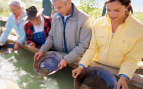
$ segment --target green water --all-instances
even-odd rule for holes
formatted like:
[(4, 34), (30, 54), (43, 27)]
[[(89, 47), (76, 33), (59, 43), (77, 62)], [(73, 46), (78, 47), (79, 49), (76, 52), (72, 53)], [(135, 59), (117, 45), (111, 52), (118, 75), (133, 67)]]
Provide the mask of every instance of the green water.
[(73, 80), (71, 74), (71, 69), (69, 68), (64, 69), (52, 75), (47, 77), (43, 77), (36, 74), (33, 69), (33, 56), (34, 54), (23, 49), (20, 49), (17, 53), (13, 53), (9, 54), (0, 55), (0, 77), (1, 77), (12, 80), (16, 81), (20, 89), (73, 89)]

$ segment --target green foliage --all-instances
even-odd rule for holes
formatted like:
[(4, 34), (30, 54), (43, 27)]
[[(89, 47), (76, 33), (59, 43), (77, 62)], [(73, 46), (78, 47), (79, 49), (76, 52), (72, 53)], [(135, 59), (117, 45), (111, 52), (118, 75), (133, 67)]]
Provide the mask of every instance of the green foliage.
[[(82, 10), (91, 16), (93, 16), (95, 18), (99, 17), (100, 16), (101, 16), (103, 9), (104, 8), (100, 9), (102, 8), (98, 8), (94, 7), (99, 3), (95, 1), (98, 1), (96, 0), (80, 0), (80, 5), (82, 6), (78, 6), (80, 7), (78, 8)], [(136, 17), (143, 22), (143, 12), (135, 12), (134, 15)]]
[(101, 16), (102, 10), (103, 9), (97, 8), (93, 8), (80, 6), (79, 9), (83, 10), (84, 12), (91, 16), (93, 16), (97, 18), (97, 17)]
[(94, 8), (96, 5), (96, 0), (80, 0), (80, 2), (81, 6), (89, 8)]
[[(10, 12), (8, 4), (9, 0), (3, 0), (5, 1), (1, 0), (0, 1), (0, 5), (1, 3), (0, 8), (0, 17), (8, 17), (8, 16)], [(25, 8), (26, 8), (32, 5), (36, 5), (38, 8), (42, 8), (42, 3), (40, 1), (32, 0), (20, 0), (25, 3)]]
[(79, 8), (91, 16), (93, 16), (97, 18), (97, 17), (101, 16), (102, 10), (103, 9), (97, 8), (95, 7), (97, 3), (96, 0), (80, 0), (80, 5), (82, 6), (79, 6)]
[(133, 15), (143, 22), (143, 12), (137, 12)]
[[(102, 13), (102, 9), (100, 8), (91, 8), (87, 7), (79, 6), (79, 10), (80, 9), (87, 13), (89, 16), (94, 16), (92, 17), (96, 18), (100, 17)], [(143, 22), (143, 12), (135, 12), (133, 15), (138, 19)]]
[(7, 5), (8, 1), (9, 0), (3, 0), (5, 1), (1, 0), (0, 1), (1, 5), (0, 6), (0, 17), (3, 16), (9, 16), (7, 15), (9, 11), (8, 10), (8, 3)]

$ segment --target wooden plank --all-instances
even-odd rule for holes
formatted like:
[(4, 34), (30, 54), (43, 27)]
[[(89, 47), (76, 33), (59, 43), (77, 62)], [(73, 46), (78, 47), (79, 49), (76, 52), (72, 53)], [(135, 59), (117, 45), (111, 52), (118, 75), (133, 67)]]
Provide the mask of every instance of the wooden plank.
[(3, 27), (5, 26), (7, 19), (7, 17), (0, 17), (0, 26)]
[[(15, 43), (18, 38), (17, 37), (13, 35), (9, 35), (8, 40), (7, 42), (10, 43)], [(39, 49), (38, 48), (30, 49), (25, 45), (24, 44), (20, 46), (22, 47), (22, 48), (29, 51), (34, 53), (38, 51)]]
[[(135, 73), (133, 78), (131, 78), (133, 79), (128, 82), (130, 84), (128, 85), (133, 85), (139, 88), (143, 88), (143, 74), (141, 74)], [(142, 69), (142, 71), (143, 71), (143, 70)]]

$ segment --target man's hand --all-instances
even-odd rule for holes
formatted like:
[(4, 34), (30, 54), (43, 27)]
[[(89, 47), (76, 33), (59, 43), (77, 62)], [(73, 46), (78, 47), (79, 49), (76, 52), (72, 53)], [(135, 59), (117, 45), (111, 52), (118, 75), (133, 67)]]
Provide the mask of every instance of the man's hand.
[(127, 81), (126, 83), (126, 78), (122, 77), (120, 77), (119, 81), (118, 79), (117, 89), (129, 89), (128, 86)]
[(20, 46), (19, 43), (15, 43), (14, 48), (14, 50), (18, 50)]
[(62, 59), (59, 64), (58, 67), (60, 69), (62, 69), (67, 66), (67, 60), (66, 59)]
[(80, 73), (82, 72), (82, 68), (80, 66), (78, 67), (72, 71), (72, 76), (73, 78), (77, 78)]
[(34, 61), (38, 61), (39, 60), (42, 55), (43, 57), (44, 52), (43, 51), (39, 51), (35, 53), (34, 57)]

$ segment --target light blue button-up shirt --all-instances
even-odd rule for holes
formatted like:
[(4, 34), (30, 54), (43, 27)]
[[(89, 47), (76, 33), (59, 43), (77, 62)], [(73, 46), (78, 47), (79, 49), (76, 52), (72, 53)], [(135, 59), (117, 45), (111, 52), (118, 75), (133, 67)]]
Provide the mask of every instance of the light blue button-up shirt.
[(0, 38), (0, 42), (1, 44), (5, 44), (6, 40), (7, 40), (8, 36), (12, 29), (13, 29), (17, 32), (16, 33), (19, 37), (17, 41), (20, 45), (21, 44), (25, 41), (26, 35), (25, 37), (24, 26), (24, 19), (23, 18), (27, 15), (25, 14), (27, 13), (23, 12), (20, 18), (20, 21), (18, 25), (16, 21), (16, 20), (13, 14), (11, 13), (8, 18), (7, 22), (5, 26), (5, 29)]

